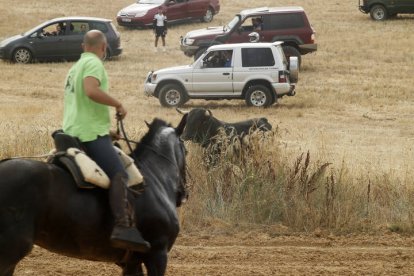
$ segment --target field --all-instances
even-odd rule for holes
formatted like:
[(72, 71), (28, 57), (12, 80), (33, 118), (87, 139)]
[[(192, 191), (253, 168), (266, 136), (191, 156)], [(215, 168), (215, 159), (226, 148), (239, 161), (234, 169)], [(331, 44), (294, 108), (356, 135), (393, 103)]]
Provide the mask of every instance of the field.
[[(184, 108), (209, 107), (215, 116), (225, 121), (233, 121), (262, 116), (267, 117), (275, 129), (275, 137), (262, 145), (264, 154), (256, 153), (253, 157), (280, 165), (280, 171), (289, 172), (300, 154), (309, 152), (312, 167), (304, 171), (310, 175), (326, 163), (330, 164), (319, 185), (318, 196), (302, 202), (295, 202), (295, 219), (285, 214), (281, 219), (257, 221), (255, 212), (247, 220), (228, 211), (236, 206), (226, 204), (226, 212), (216, 209), (206, 213), (198, 200), (206, 202), (211, 194), (202, 188), (211, 184), (204, 180), (210, 175), (225, 179), (221, 172), (208, 172), (203, 169), (197, 154), (201, 149), (188, 143), (190, 170), (194, 180), (192, 197), (182, 211), (183, 221), (183, 233), (173, 250), (169, 275), (235, 275), (306, 274), (310, 271), (314, 274), (403, 274), (412, 271), (412, 238), (394, 233), (400, 232), (407, 236), (413, 231), (414, 159), (414, 117), (413, 75), (414, 53), (413, 16), (401, 16), (383, 23), (374, 22), (357, 10), (357, 1), (322, 0), (278, 1), (279, 6), (298, 5), (304, 7), (317, 34), (318, 52), (304, 56), (296, 96), (281, 98), (278, 104), (267, 109), (246, 108), (244, 101), (189, 101)], [(61, 126), (64, 80), (72, 62), (20, 65), (0, 62), (1, 83), (0, 88), (0, 157), (37, 155), (47, 153), (52, 146), (50, 133)], [(129, 113), (125, 122), (128, 135), (137, 139), (146, 131), (145, 122), (159, 116), (176, 125), (181, 118), (175, 110), (162, 108), (157, 99), (143, 96), (143, 82), (148, 71), (169, 66), (192, 63), (192, 59), (184, 56), (179, 49), (179, 37), (190, 30), (226, 23), (240, 10), (251, 7), (277, 5), (273, 0), (250, 1), (221, 0), (222, 9), (211, 24), (194, 23), (171, 27), (167, 37), (167, 53), (154, 52), (151, 30), (131, 30), (119, 27), (124, 52), (121, 57), (106, 63), (112, 95), (122, 100)], [(53, 0), (29, 1), (0, 0), (0, 39), (25, 31), (48, 19), (61, 16), (78, 15), (114, 18), (118, 10), (131, 3), (127, 0), (113, 1), (86, 1), (75, 0), (57, 4)], [(18, 269), (16, 275), (93, 275), (96, 268), (103, 267), (102, 275), (113, 275), (117, 270), (114, 265), (84, 262), (53, 255), (37, 247)], [(328, 183), (334, 183), (338, 189), (333, 204), (317, 205), (328, 189)], [(219, 261), (219, 256), (228, 256), (234, 270)], [(321, 209), (327, 211), (333, 219), (323, 223)], [(215, 234), (196, 234), (206, 228)], [(348, 234), (339, 239), (329, 233)], [(258, 263), (265, 259), (269, 264), (262, 263), (265, 268), (259, 269)], [(267, 178), (266, 171), (261, 171), (257, 176)], [(43, 269), (52, 260), (57, 260), (53, 266)], [(297, 239), (298, 231), (306, 235), (301, 239)], [(257, 236), (257, 244), (249, 240)], [(236, 225), (239, 220), (247, 225)], [(278, 229), (268, 230), (273, 224)]]

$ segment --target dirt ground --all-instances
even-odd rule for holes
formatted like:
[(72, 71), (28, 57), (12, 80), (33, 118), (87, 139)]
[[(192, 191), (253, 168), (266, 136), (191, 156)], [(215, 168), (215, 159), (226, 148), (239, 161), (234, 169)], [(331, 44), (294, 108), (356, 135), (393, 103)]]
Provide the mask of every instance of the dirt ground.
[[(167, 275), (313, 275), (412, 275), (414, 271), (414, 238), (401, 236), (395, 233), (384, 233), (380, 235), (357, 235), (335, 236), (319, 231), (306, 235), (286, 235), (270, 231), (230, 232), (211, 233), (184, 234), (180, 235), (169, 256)], [(18, 265), (15, 276), (35, 275), (120, 275), (120, 269), (114, 264), (86, 261), (69, 258), (51, 253), (36, 246), (31, 254)]]

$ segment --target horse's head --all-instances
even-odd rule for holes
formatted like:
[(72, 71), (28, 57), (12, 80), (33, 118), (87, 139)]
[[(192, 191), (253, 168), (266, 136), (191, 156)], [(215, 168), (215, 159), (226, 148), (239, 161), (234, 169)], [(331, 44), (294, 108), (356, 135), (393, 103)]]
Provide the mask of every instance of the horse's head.
[(151, 166), (157, 166), (158, 172), (160, 174), (170, 174), (163, 177), (174, 183), (175, 187), (173, 187), (176, 194), (176, 206), (179, 207), (188, 198), (186, 178), (186, 151), (184, 143), (180, 137), (185, 127), (187, 120), (187, 115), (184, 115), (177, 128), (173, 128), (171, 125), (160, 119), (155, 119), (150, 123), (146, 123), (149, 129), (146, 135), (141, 140), (134, 151), (134, 155), (137, 156), (141, 163), (147, 163)]

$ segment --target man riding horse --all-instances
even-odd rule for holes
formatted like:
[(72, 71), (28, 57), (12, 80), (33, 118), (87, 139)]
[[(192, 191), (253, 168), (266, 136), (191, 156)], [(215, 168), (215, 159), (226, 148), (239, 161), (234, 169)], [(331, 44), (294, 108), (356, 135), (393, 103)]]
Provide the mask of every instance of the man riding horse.
[(102, 61), (105, 55), (107, 44), (105, 35), (100, 30), (92, 30), (85, 34), (82, 46), (84, 51), (79, 60), (73, 65), (68, 74), (66, 80), (64, 99), (64, 107), (63, 130), (66, 134), (76, 137), (80, 140), (87, 153), (105, 172), (111, 180), (109, 191), (109, 202), (115, 220), (115, 224), (110, 237), (112, 246), (133, 251), (146, 252), (150, 249), (150, 244), (143, 239), (135, 224), (134, 208), (130, 207), (127, 184), (128, 176), (113, 146), (110, 135), (110, 124), (109, 107), (115, 107), (118, 119), (122, 119), (126, 116), (127, 112), (122, 103), (108, 94), (108, 77)]

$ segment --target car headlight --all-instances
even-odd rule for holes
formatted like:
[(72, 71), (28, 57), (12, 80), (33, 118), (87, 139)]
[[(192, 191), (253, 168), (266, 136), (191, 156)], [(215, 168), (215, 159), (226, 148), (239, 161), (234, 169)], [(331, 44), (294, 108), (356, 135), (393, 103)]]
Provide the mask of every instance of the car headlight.
[(139, 11), (141, 12), (137, 12), (135, 15), (135, 17), (142, 17), (146, 15), (147, 13), (147, 11)]
[(152, 73), (151, 77), (151, 81), (154, 82), (155, 82), (157, 78), (157, 74)]
[(184, 43), (188, 45), (192, 45), (194, 43), (195, 39), (187, 38), (184, 40)]

